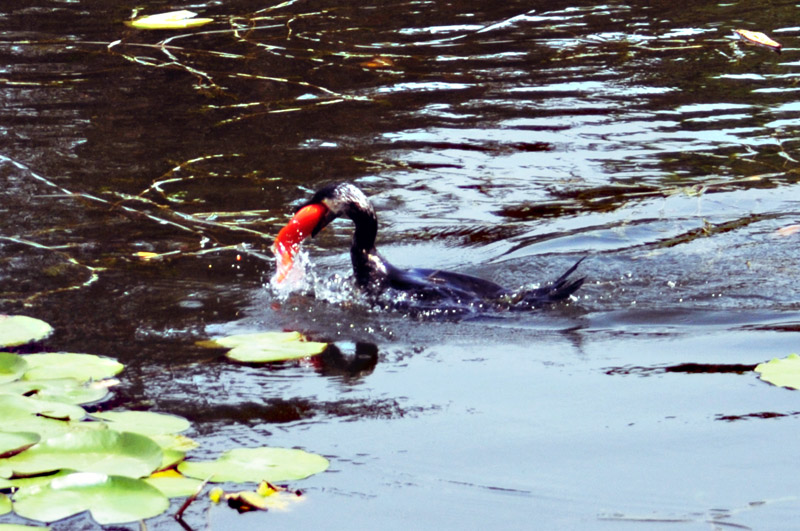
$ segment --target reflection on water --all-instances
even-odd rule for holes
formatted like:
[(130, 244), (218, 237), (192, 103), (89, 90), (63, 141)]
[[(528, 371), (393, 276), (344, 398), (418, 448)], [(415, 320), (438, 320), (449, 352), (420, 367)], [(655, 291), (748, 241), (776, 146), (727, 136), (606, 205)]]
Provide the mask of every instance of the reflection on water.
[[(355, 520), (390, 529), (410, 516), (397, 514), (397, 495), (425, 527), (516, 527), (536, 513), (543, 527), (617, 528), (619, 520), (638, 522), (729, 510), (731, 525), (780, 528), (796, 508), (794, 485), (795, 463), (775, 457), (798, 434), (791, 424), (795, 398), (733, 371), (655, 371), (650, 378), (623, 377), (626, 368), (748, 366), (792, 351), (799, 315), (795, 292), (797, 234), (777, 230), (797, 223), (798, 128), (796, 3), (792, 2), (544, 4), (410, 1), (338, 4), (292, 0), (270, 6), (248, 0), (192, 6), (215, 24), (183, 33), (137, 31), (124, 25), (133, 7), (118, 3), (5, 1), (0, 7), (0, 227), (0, 298), (5, 313), (22, 312), (47, 320), (58, 330), (48, 348), (116, 355), (129, 366), (118, 403), (188, 415), (211, 445), (296, 445), (331, 456), (335, 471), (309, 483), (315, 501), (296, 513), (264, 517), (298, 528)], [(397, 266), (440, 268), (481, 276), (505, 286), (526, 286), (558, 275), (587, 253), (581, 271), (588, 279), (575, 301), (540, 312), (499, 312), (458, 319), (427, 319), (365, 305), (350, 285), (349, 224), (335, 224), (306, 246), (313, 279), (307, 289), (281, 297), (266, 286), (274, 268), (268, 250), (277, 231), (309, 193), (328, 181), (356, 181), (377, 205), (380, 251)], [(211, 333), (286, 328), (337, 344), (316, 366), (242, 367), (211, 358), (193, 344)], [(764, 31), (783, 44), (782, 54), (742, 44), (732, 34), (739, 28)], [(219, 528), (233, 528), (243, 522), (212, 511)], [(168, 517), (153, 527), (169, 529)]]

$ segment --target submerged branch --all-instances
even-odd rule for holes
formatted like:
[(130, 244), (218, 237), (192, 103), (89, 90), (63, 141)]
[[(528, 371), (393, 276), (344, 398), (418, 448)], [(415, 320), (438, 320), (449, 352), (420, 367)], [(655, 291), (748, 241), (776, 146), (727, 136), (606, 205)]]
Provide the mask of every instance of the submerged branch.
[[(127, 255), (128, 259), (139, 259), (144, 261), (156, 259), (160, 260), (191, 256), (197, 256), (226, 251), (233, 251), (267, 261), (272, 260), (271, 256), (261, 253), (257, 248), (251, 249), (244, 240), (256, 243), (258, 247), (271, 244), (272, 236), (264, 232), (232, 223), (215, 221), (216, 213), (190, 214), (173, 210), (167, 206), (159, 204), (145, 197), (128, 195), (121, 192), (107, 192), (113, 199), (105, 198), (82, 192), (73, 192), (36, 173), (23, 164), (1, 155), (0, 163), (6, 162), (40, 183), (54, 190), (52, 194), (42, 195), (38, 197), (69, 198), (104, 207), (134, 219), (143, 218), (162, 226), (170, 227), (182, 233), (187, 233), (196, 237), (197, 243), (192, 248), (160, 253), (139, 252)], [(62, 292), (85, 288), (98, 280), (105, 267), (90, 265), (76, 259), (70, 252), (74, 245), (46, 245), (25, 237), (18, 236), (0, 236), (0, 240), (57, 254), (63, 262), (87, 271), (87, 278), (56, 288), (43, 290), (29, 296), (9, 297), (4, 300), (20, 301), (28, 306), (38, 298)], [(214, 155), (190, 160), (178, 165), (170, 171), (176, 171), (198, 161), (224, 156)], [(159, 186), (171, 179), (162, 179), (142, 193), (155, 189), (160, 191)], [(224, 240), (235, 240), (236, 244), (225, 244)], [(150, 207), (156, 211), (149, 212)], [(143, 204), (147, 209), (138, 206)], [(221, 213), (228, 216), (232, 213)]]
[(37, 299), (41, 297), (84, 288), (96, 282), (99, 278), (99, 273), (106, 268), (92, 266), (85, 264), (79, 262), (60, 248), (63, 246), (54, 247), (41, 244), (27, 239), (15, 237), (0, 236), (0, 240), (49, 251), (58, 254), (66, 262), (84, 269), (88, 271), (89, 275), (87, 279), (82, 282), (62, 287), (41, 291), (27, 297), (22, 297), (10, 300), (17, 300), (22, 302), (24, 306), (29, 306)]

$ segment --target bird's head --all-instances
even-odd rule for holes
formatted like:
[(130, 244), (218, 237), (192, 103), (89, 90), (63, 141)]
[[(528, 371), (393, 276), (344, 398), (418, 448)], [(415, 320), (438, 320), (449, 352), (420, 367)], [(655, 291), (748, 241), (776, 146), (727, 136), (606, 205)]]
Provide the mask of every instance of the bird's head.
[(302, 241), (309, 237), (314, 237), (337, 217), (346, 216), (356, 221), (361, 216), (375, 217), (373, 208), (365, 194), (357, 187), (349, 183), (334, 183), (326, 186), (317, 191), (312, 198), (299, 207), (292, 219), (280, 231), (273, 245), (273, 250), (278, 261), (278, 271), (275, 278), (278, 283), (282, 282), (286, 277), (291, 269), (296, 254)]

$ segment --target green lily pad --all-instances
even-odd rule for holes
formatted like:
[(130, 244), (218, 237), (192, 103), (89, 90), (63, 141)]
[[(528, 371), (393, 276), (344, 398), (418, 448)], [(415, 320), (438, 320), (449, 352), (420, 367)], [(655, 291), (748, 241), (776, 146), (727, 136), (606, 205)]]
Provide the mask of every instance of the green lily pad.
[(18, 315), (11, 316), (7, 315), (0, 315), (0, 347), (8, 347), (17, 346), (43, 339), (52, 333), (53, 329), (48, 323), (31, 317)]
[(32, 432), (6, 432), (0, 431), (0, 458), (7, 457), (20, 452), (30, 447), (39, 442), (41, 438), (39, 434)]
[(238, 334), (210, 340), (197, 342), (197, 346), (202, 346), (208, 348), (233, 348), (239, 346), (261, 342), (267, 343), (286, 342), (302, 341), (305, 337), (298, 332), (262, 332), (260, 333)]
[(109, 475), (93, 472), (78, 472), (54, 479), (49, 484), (22, 489), (14, 495), (14, 511), (22, 517), (45, 522), (56, 521), (89, 510), (95, 521), (102, 525), (117, 524), (138, 521), (156, 516), (164, 512), (169, 506), (169, 500), (156, 488), (139, 479), (123, 476)]
[(245, 334), (234, 335), (210, 341), (200, 342), (199, 345), (207, 347), (230, 348), (226, 355), (229, 359), (244, 363), (265, 363), (298, 359), (316, 355), (321, 353), (328, 347), (326, 343), (306, 341), (304, 337), (297, 332), (267, 332), (263, 333)]
[(35, 399), (19, 395), (0, 395), (0, 409), (3, 413), (0, 423), (0, 430), (9, 431), (20, 431), (7, 429), (8, 425), (16, 419), (23, 419), (33, 415), (60, 420), (80, 420), (86, 416), (85, 410), (80, 406), (53, 401)]
[(43, 400), (48, 400), (74, 404), (87, 404), (101, 401), (109, 395), (109, 386), (114, 384), (117, 380), (83, 381), (72, 378), (55, 378), (43, 380), (21, 380), (0, 384), (0, 395), (8, 394), (17, 395), (22, 395)]
[(162, 449), (162, 461), (157, 470), (163, 470), (173, 468), (185, 459), (186, 454), (185, 452), (173, 449)]
[(12, 508), (12, 504), (10, 498), (4, 494), (0, 493), (0, 516), (11, 512)]
[(174, 434), (153, 434), (155, 435), (147, 435), (162, 448), (163, 458), (159, 470), (163, 470), (173, 468), (185, 458), (186, 452), (199, 446), (197, 442), (185, 436)]
[[(25, 417), (11, 419), (7, 418), (0, 418), (0, 430), (5, 431), (16, 431), (37, 433), (42, 438), (47, 438), (61, 435), (70, 431), (73, 423), (69, 421), (63, 421), (30, 415)], [(2, 464), (0, 464), (0, 477), (6, 477), (3, 473)]]
[[(65, 421), (32, 415), (11, 418), (0, 415), (0, 431), (9, 431), (32, 432), (39, 434), (43, 440), (44, 439), (63, 435), (72, 432), (98, 431), (107, 429), (107, 424), (98, 422), (70, 421)], [(2, 470), (2, 461), (0, 461), (0, 477), (3, 477)]]
[(149, 484), (159, 489), (167, 498), (185, 497), (194, 495), (203, 482), (200, 480), (186, 477), (174, 470), (169, 470), (162, 472), (157, 472), (144, 480)]
[(19, 524), (4, 524), (0, 523), (0, 531), (29, 531), (36, 530), (43, 531), (41, 530), (49, 531), (50, 529), (49, 527), (35, 526), (31, 526)]
[(185, 29), (204, 25), (214, 21), (210, 18), (195, 18), (198, 14), (187, 10), (176, 11), (163, 13), (141, 17), (126, 23), (128, 25), (137, 29), (154, 30)]
[(27, 368), (27, 362), (20, 356), (16, 354), (5, 352), (0, 352), (0, 383), (14, 381), (21, 377)]
[(80, 381), (99, 380), (112, 377), (121, 372), (124, 367), (121, 363), (111, 358), (91, 354), (69, 353), (43, 353), (39, 354), (30, 354), (23, 356), (29, 367), (22, 378), (29, 380), (64, 378), (73, 378)]
[(240, 448), (227, 451), (218, 460), (205, 462), (185, 461), (178, 466), (178, 470), (186, 476), (202, 479), (210, 477), (212, 482), (254, 482), (267, 481), (273, 483), (302, 479), (328, 469), (329, 461), (324, 457), (297, 449), (262, 447), (252, 449)]
[(782, 359), (774, 359), (768, 362), (762, 363), (756, 366), (755, 371), (760, 374), (760, 379), (777, 386), (787, 387), (794, 389), (800, 389), (800, 357), (796, 354), (792, 354)]
[(5, 481), (9, 487), (13, 487), (15, 489), (25, 488), (38, 485), (43, 485), (48, 483), (57, 477), (59, 477), (76, 472), (71, 470), (62, 470), (52, 474), (41, 475), (3, 480), (0, 481)]
[(189, 421), (182, 417), (174, 415), (144, 411), (107, 411), (109, 412), (94, 413), (91, 417), (103, 420), (109, 423), (110, 428), (119, 431), (125, 431), (148, 435), (155, 435), (174, 434), (187, 430), (191, 425)]
[(199, 443), (185, 436), (177, 434), (156, 434), (148, 436), (164, 450), (177, 450), (182, 452), (186, 452), (199, 447)]
[(103, 430), (70, 432), (60, 436), (46, 439), (23, 452), (5, 459), (0, 459), (0, 477), (10, 477), (10, 475), (34, 475), (67, 468), (78, 471), (110, 473), (132, 477), (140, 477), (147, 476), (162, 464), (162, 449), (154, 442), (141, 434)]

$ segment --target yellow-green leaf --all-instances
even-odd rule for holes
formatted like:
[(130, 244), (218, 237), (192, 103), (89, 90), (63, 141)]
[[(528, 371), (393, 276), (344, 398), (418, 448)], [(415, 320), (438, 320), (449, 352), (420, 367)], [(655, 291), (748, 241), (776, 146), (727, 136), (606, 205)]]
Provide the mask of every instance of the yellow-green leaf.
[(53, 332), (53, 328), (47, 323), (38, 319), (26, 316), (18, 315), (11, 316), (7, 315), (0, 315), (0, 347), (16, 346), (43, 339)]
[(299, 480), (328, 469), (329, 461), (324, 457), (297, 449), (263, 447), (250, 449), (240, 448), (227, 451), (218, 460), (201, 462), (193, 461), (184, 461), (177, 468), (185, 476), (197, 478), (209, 478), (213, 482), (252, 482), (257, 483), (264, 480), (274, 483), (290, 480)]
[(98, 380), (112, 377), (121, 372), (124, 366), (112, 358), (90, 354), (74, 353), (36, 353), (22, 356), (29, 366), (23, 377), (27, 380), (32, 380), (54, 378), (74, 378), (80, 381)]
[(244, 363), (265, 363), (298, 359), (316, 355), (321, 353), (329, 346), (325, 343), (307, 341), (299, 332), (265, 332), (259, 333), (234, 335), (214, 340), (199, 343), (202, 347), (231, 348), (225, 355), (230, 359)]
[(787, 387), (794, 389), (800, 389), (800, 357), (796, 354), (792, 354), (782, 359), (774, 359), (768, 362), (762, 363), (755, 367), (755, 371), (760, 374), (760, 379), (777, 386)]
[(26, 518), (47, 522), (58, 520), (89, 510), (93, 518), (102, 525), (132, 522), (149, 518), (165, 512), (169, 505), (169, 500), (156, 488), (137, 478), (109, 475), (93, 472), (80, 472), (53, 479), (49, 484), (22, 489), (14, 495), (14, 509), (17, 514)]
[(163, 13), (141, 17), (127, 22), (128, 25), (137, 29), (155, 30), (186, 29), (201, 26), (213, 22), (212, 18), (195, 18), (198, 14), (187, 10), (176, 11)]

